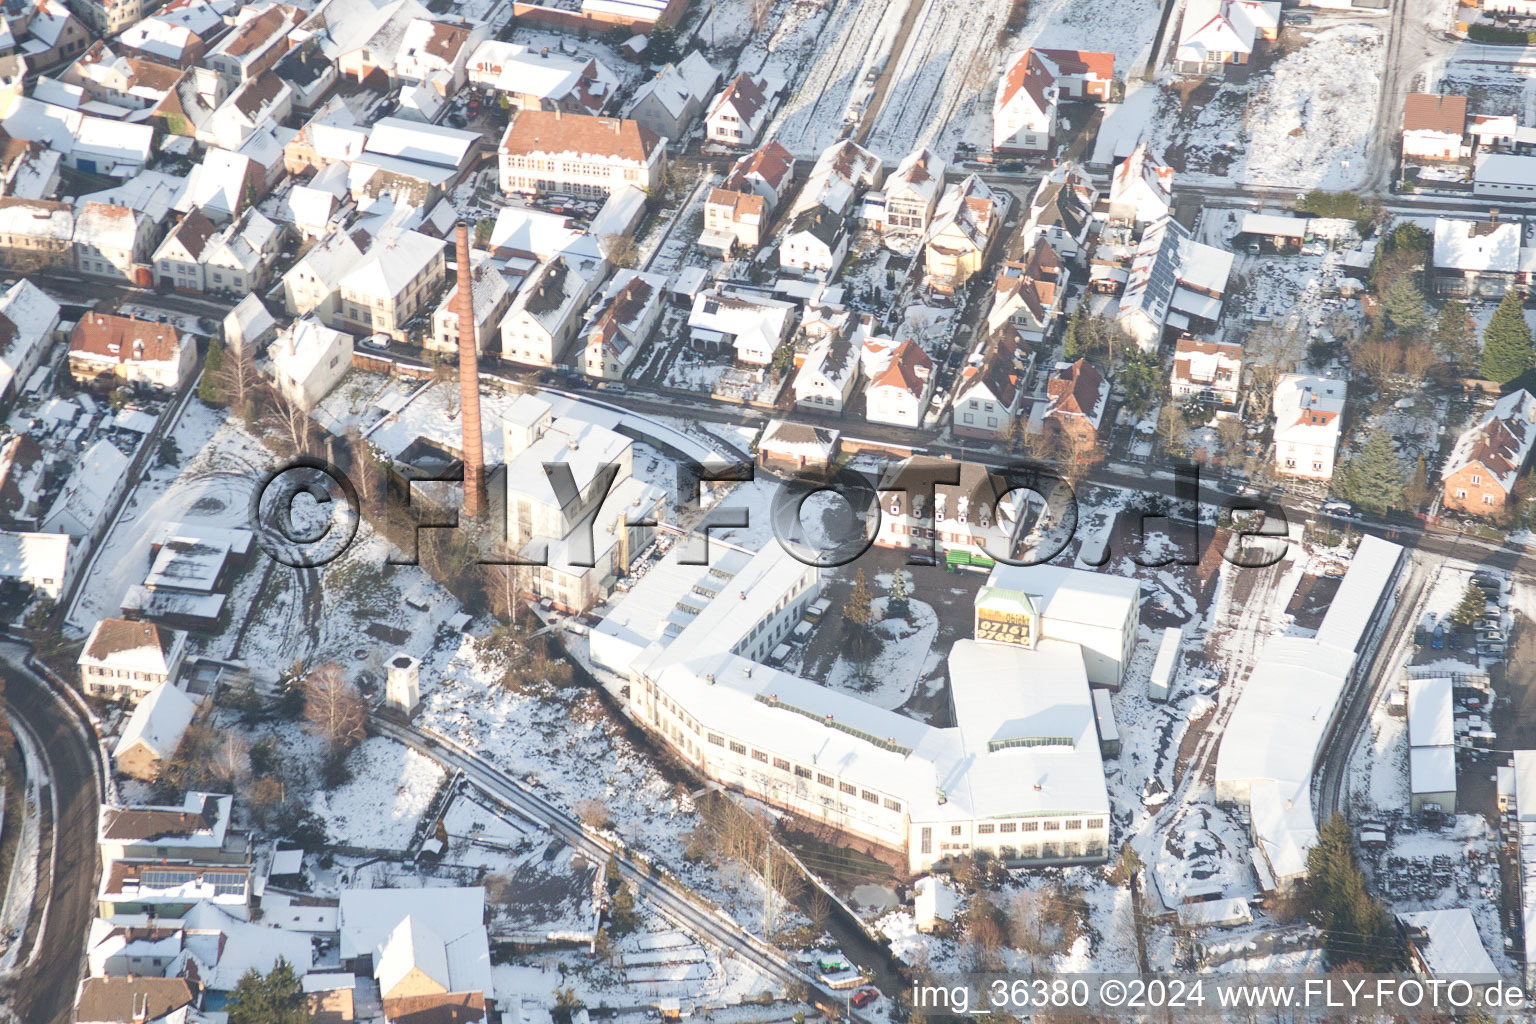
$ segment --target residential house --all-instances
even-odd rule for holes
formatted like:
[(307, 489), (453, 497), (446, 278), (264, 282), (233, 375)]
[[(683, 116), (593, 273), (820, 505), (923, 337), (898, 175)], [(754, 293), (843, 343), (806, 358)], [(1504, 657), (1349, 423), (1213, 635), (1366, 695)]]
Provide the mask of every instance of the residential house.
[(770, 116), (780, 84), (769, 79), (741, 72), (713, 99), (705, 118), (707, 141), (735, 147), (750, 147), (755, 145)]
[(1229, 408), (1237, 406), (1241, 390), (1243, 354), (1242, 346), (1234, 343), (1206, 341), (1185, 335), (1176, 342), (1170, 385), (1172, 397), (1180, 401), (1201, 401)]
[(201, 254), (203, 289), (207, 293), (237, 296), (264, 288), (269, 281), (271, 268), (278, 257), (285, 233), (281, 227), (252, 206), (239, 218), (213, 237)]
[(1281, 13), (1281, 0), (1189, 0), (1184, 9), (1175, 56), (1175, 66), (1181, 74), (1197, 77), (1226, 76), (1241, 80), (1245, 78), (1260, 44), (1277, 39)]
[(871, 378), (865, 390), (865, 419), (872, 422), (917, 428), (921, 426), (936, 383), (933, 361), (914, 340), (907, 339), (895, 348), (886, 367)]
[(231, 83), (213, 69), (194, 65), (188, 68), (180, 80), (153, 110), (153, 117), (168, 134), (194, 138), (232, 91)]
[(315, 112), (292, 139), (284, 147), (284, 166), (288, 173), (295, 175), (311, 171), (317, 172), (337, 162), (348, 163), (361, 157), (368, 139), (369, 129), (358, 122), (356, 116), (343, 97), (335, 95)]
[(95, 442), (79, 458), (40, 526), (42, 531), (68, 535), (77, 554), (83, 554), (90, 549), (103, 531), (127, 484), (131, 462), (111, 441), (104, 438)]
[(176, 804), (103, 805), (99, 811), (97, 845), (102, 861), (163, 859), (185, 864), (250, 864), (251, 858), (249, 834), (231, 827), (234, 796), (195, 791), (186, 792)]
[[(473, 285), (472, 292), (474, 323), (474, 344), (478, 353), (490, 352), (495, 342), (498, 346), (500, 325), (512, 301), (512, 290), (503, 276), (487, 256), (471, 252)], [(460, 270), (454, 286), (445, 296), (433, 314), (431, 332), (424, 345), (428, 349), (455, 354), (459, 351), (460, 333), (460, 290), (464, 272)]]
[(694, 296), (688, 323), (691, 341), (701, 350), (713, 353), (732, 350), (736, 362), (749, 367), (766, 367), (773, 363), (775, 353), (792, 330), (794, 305), (759, 291), (719, 283)]
[(52, 269), (71, 268), (73, 263), (74, 212), (68, 204), (46, 200), (29, 200), (4, 196), (0, 201), (0, 267), (18, 274), (32, 274)]
[(818, 341), (797, 361), (799, 365), (793, 381), (793, 390), (796, 407), (841, 414), (852, 394), (859, 378), (860, 360), (860, 347), (852, 335), (837, 334)]
[(703, 247), (717, 250), (728, 255), (738, 247), (749, 250), (755, 249), (762, 243), (770, 212), (770, 208), (763, 196), (726, 187), (716, 187), (711, 189), (705, 203), (703, 229), (699, 237), (699, 244)]
[(1467, 97), (1420, 93), (1411, 93), (1406, 97), (1402, 126), (1402, 156), (1406, 159), (1438, 161), (1455, 161), (1471, 155), (1464, 143), (1467, 128)]
[(855, 197), (863, 191), (879, 188), (884, 178), (883, 163), (880, 158), (849, 139), (844, 139), (825, 150), (819, 157), (789, 212), (789, 216), (794, 217), (817, 206), (822, 206), (842, 217), (851, 211)]
[(59, 75), (59, 81), (81, 87), (89, 100), (133, 111), (156, 107), (171, 93), (184, 75), (181, 70), (138, 57), (118, 53), (104, 40), (93, 45)]
[(112, 759), (118, 773), (142, 781), (154, 781), (158, 776), (162, 764), (171, 758), (197, 711), (197, 705), (183, 690), (169, 683), (162, 683), (149, 691), (138, 704), (123, 729), (113, 750)]
[(832, 210), (818, 206), (796, 215), (787, 230), (779, 248), (779, 261), (782, 268), (797, 271), (804, 275), (827, 281), (834, 276), (846, 257), (848, 241), (841, 216)]
[(317, 33), (324, 56), (336, 65), (341, 75), (380, 90), (388, 90), (396, 85), (395, 72), (407, 29), (415, 19), (432, 19), (432, 14), (425, 5), (412, 0), (328, 0), (317, 6), (304, 24), (305, 29)]
[(1138, 144), (1128, 157), (1115, 167), (1112, 177), (1109, 198), (1108, 218), (1111, 224), (1144, 225), (1158, 222), (1171, 213), (1174, 171), (1153, 153), (1146, 142)]
[(294, 110), (303, 113), (312, 112), (331, 94), (339, 79), (337, 68), (325, 55), (318, 37), (299, 39), (295, 32), (288, 50), (273, 66), (272, 70), (287, 83), (292, 91)]
[(488, 27), (416, 17), (409, 22), (403, 34), (393, 70), (395, 81), (411, 85), (427, 85), (445, 98), (453, 97), (466, 82), (468, 63)]
[(1195, 332), (1214, 329), (1220, 319), (1222, 304), (1234, 260), (1232, 253), (1194, 241), (1188, 230), (1170, 217), (1149, 227), (1137, 247), (1121, 302), (1118, 323), (1145, 352), (1156, 352), (1166, 331)]
[(0, 293), (0, 402), (9, 402), (17, 395), (40, 365), (59, 327), (61, 311), (59, 303), (28, 279), (22, 277)]
[(343, 276), (363, 259), (363, 250), (369, 243), (369, 237), (363, 232), (336, 231), (314, 243), (282, 277), (285, 312), (292, 318), (313, 312), (322, 322), (330, 323), (336, 318), (341, 300), (340, 283)]
[(1110, 384), (1096, 368), (1083, 359), (1057, 364), (1047, 383), (1047, 403), (1041, 420), (1048, 436), (1071, 435), (1080, 446), (1097, 444), (1110, 394)]
[(167, 390), (176, 389), (189, 380), (196, 367), (195, 345), (190, 335), (182, 335), (171, 325), (111, 314), (93, 312), (81, 318), (72, 331), (68, 358), (71, 376), (78, 384), (114, 387), (120, 384), (141, 384)]
[(1114, 53), (1032, 48), (1026, 50), (1009, 66), (994, 96), (993, 107), (994, 128), (993, 149), (1002, 153), (1038, 153), (1048, 151), (1055, 129), (1059, 100), (1066, 99), (1109, 101), (1114, 96)]
[(339, 278), (340, 302), (331, 323), (338, 329), (360, 334), (385, 333), (401, 341), (406, 339), (406, 323), (426, 309), (446, 278), (446, 262), (442, 240), (414, 231), (389, 232), (375, 240), (365, 257)]
[(824, 473), (829, 469), (837, 457), (840, 435), (836, 429), (783, 419), (774, 419), (768, 423), (758, 444), (758, 463), (765, 471), (791, 474)]
[[(133, 1024), (170, 1021), (177, 1012), (193, 1006), (194, 994), (187, 980), (183, 978), (130, 977), (90, 977), (80, 981), (73, 1017), (80, 1024)], [(93, 8), (107, 0), (93, 0)], [(100, 7), (104, 21), (107, 8)]]
[(499, 147), (500, 186), (504, 192), (530, 194), (555, 192), (573, 194), (580, 197), (605, 196), (627, 184), (650, 192), (656, 185), (667, 161), (661, 137), (634, 121), (526, 109), (515, 114)]
[(68, 578), (73, 572), (77, 559), (70, 537), (63, 534), (2, 530), (0, 534), (0, 580), (13, 580), (42, 597), (55, 602), (60, 599)]
[(1067, 296), (1068, 269), (1050, 244), (1042, 237), (1036, 240), (1025, 261), (1006, 261), (999, 270), (994, 287), (993, 304), (988, 314), (987, 329), (991, 332), (998, 331), (1010, 324), (1025, 341), (1038, 343), (1052, 337), (1062, 320)]
[(180, 673), (187, 651), (187, 633), (159, 627), (152, 623), (106, 617), (93, 627), (77, 660), (83, 692), (88, 696), (137, 702), (161, 685), (178, 686)]
[(1055, 131), (1060, 93), (1060, 87), (1046, 64), (1034, 49), (1028, 49), (1009, 67), (993, 98), (993, 148), (995, 152), (1011, 154), (1039, 154), (1049, 151)]
[(925, 271), (928, 280), (942, 291), (954, 291), (963, 286), (981, 267), (1003, 218), (1006, 196), (995, 193), (978, 175), (970, 175), (963, 181), (947, 187), (925, 240)]
[(1283, 475), (1328, 481), (1333, 475), (1347, 392), (1345, 381), (1298, 374), (1284, 374), (1276, 382), (1273, 398), (1276, 472)]
[(579, 366), (588, 377), (607, 380), (622, 380), (641, 347), (648, 341), (660, 317), (666, 280), (663, 276), (622, 269), (611, 280), (583, 328), (583, 349)]
[(107, 918), (134, 915), (146, 915), (162, 919), (182, 918), (201, 903), (209, 904), (241, 920), (248, 920), (251, 912), (253, 872), (249, 865), (168, 865), (160, 860), (139, 861), (119, 860), (105, 865), (97, 895), (97, 916)]
[(215, 109), (195, 135), (205, 145), (237, 150), (263, 126), (284, 121), (293, 110), (293, 89), (274, 72), (267, 71), (243, 82)]
[(726, 178), (725, 187), (738, 191), (754, 193), (763, 197), (772, 211), (781, 205), (793, 181), (794, 169), (794, 156), (777, 141), (771, 141), (753, 152), (742, 157), (735, 163)]
[(501, 324), (501, 349), (503, 358), (521, 364), (547, 367), (566, 362), (569, 349), (581, 326), (580, 312), (597, 287), (603, 267), (602, 261), (581, 259), (575, 256), (557, 255), (540, 266), (523, 284)]
[(239, 5), (235, 0), (172, 0), (150, 15), (135, 22), (122, 31), (115, 42), (118, 49), (176, 68), (187, 69), (198, 65), (209, 46), (227, 29), (226, 17), (231, 16)]
[(362, 156), (350, 162), (349, 185), (352, 196), (361, 203), (366, 199), (390, 196), (399, 204), (429, 209), (461, 179), (479, 150), (481, 139), (480, 133), (407, 120), (389, 116), (373, 123)]
[(1503, 396), (1479, 421), (1459, 436), (1442, 470), (1444, 508), (1481, 516), (1499, 516), (1505, 512), (1517, 481), (1529, 462), (1536, 435), (1536, 398), (1523, 388)]
[(984, 346), (979, 362), (969, 361), (956, 378), (952, 408), (952, 427), (955, 433), (971, 437), (995, 438), (1006, 432), (1011, 432), (1015, 421), (1022, 414), (1025, 401), (1024, 385), (1033, 359), (1019, 334), (1010, 328), (1005, 328)]
[(242, 7), (235, 11), (235, 27), (204, 55), (203, 64), (238, 83), (243, 84), (270, 70), (286, 52), (290, 44), (289, 34), (306, 16), (304, 10), (275, 3)]
[(1497, 300), (1513, 287), (1529, 284), (1530, 268), (1536, 261), (1527, 257), (1531, 250), (1522, 248), (1522, 227), (1518, 220), (1473, 221), (1442, 217), (1435, 220), (1433, 233), (1431, 290), (1435, 295), (1449, 298)]
[[(512, 110), (560, 110), (573, 114), (600, 115), (618, 92), (618, 79), (610, 69), (595, 59), (573, 57), (557, 50), (553, 52), (547, 47), (533, 48), (517, 43), (487, 40), (475, 48), (468, 61), (468, 80), (473, 86), (503, 94)], [(670, 134), (646, 125), (661, 135)]]
[[(89, 26), (74, 15), (66, 5), (58, 0), (37, 0), (36, 4), (30, 4), (31, 14), (27, 21), (26, 36), (19, 49), (29, 69), (35, 72), (48, 69), (64, 61), (72, 59), (91, 45), (92, 37)], [(130, 4), (136, 4), (140, 0), (125, 0)]]
[(944, 186), (944, 179), (947, 163), (926, 147), (921, 147), (906, 156), (885, 182), (885, 211), (884, 230), (888, 234), (922, 235), (927, 229)]
[(152, 279), (151, 260), (158, 228), (151, 218), (130, 208), (95, 202), (86, 202), (76, 213), (74, 240), (76, 270), (83, 274), (122, 281), (135, 286), (148, 286)]
[(241, 299), (223, 320), (223, 339), (227, 350), (236, 353), (262, 351), (275, 335), (277, 330), (277, 322), (259, 295), (253, 292)]
[(350, 368), (353, 351), (353, 337), (349, 334), (329, 328), (312, 316), (305, 316), (281, 331), (268, 350), (274, 381), (279, 390), (290, 402), (307, 411), (319, 404)]
[(1099, 198), (1099, 191), (1078, 165), (1066, 162), (1051, 170), (1042, 180), (1031, 198), (1029, 211), (1021, 233), (1024, 250), (1032, 249), (1040, 239), (1046, 240), (1061, 259), (1075, 263), (1087, 249), (1095, 222), (1093, 212)]
[(175, 207), (180, 212), (199, 211), (215, 224), (224, 224), (232, 220), (243, 210), (259, 201), (264, 193), (262, 168), (247, 156), (224, 149), (209, 147), (201, 163), (193, 167), (187, 179), (186, 187)]
[(172, 287), (179, 291), (200, 293), (204, 290), (203, 271), (203, 255), (218, 230), (200, 210), (194, 209), (183, 217), (180, 223), (169, 233), (152, 254), (155, 277), (158, 284)]
[(634, 120), (663, 138), (681, 143), (695, 119), (703, 112), (706, 103), (718, 87), (720, 74), (697, 49), (676, 64), (667, 64), (637, 89), (624, 112), (624, 117)]
[(62, 154), (42, 143), (23, 139), (0, 140), (0, 195), (33, 200), (43, 199), (58, 194), (60, 179), (59, 168), (62, 163)]

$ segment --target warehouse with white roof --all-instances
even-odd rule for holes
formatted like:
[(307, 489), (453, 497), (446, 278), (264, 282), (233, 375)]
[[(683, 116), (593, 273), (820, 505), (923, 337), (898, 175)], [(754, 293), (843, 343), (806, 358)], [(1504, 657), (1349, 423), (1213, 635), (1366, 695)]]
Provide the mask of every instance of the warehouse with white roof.
[(1220, 742), (1216, 773), (1216, 797), (1219, 802), (1249, 806), (1255, 868), (1261, 881), (1283, 890), (1306, 875), (1306, 852), (1317, 838), (1311, 802), (1311, 775), (1345, 702), (1343, 696), (1371, 662), (1370, 653), (1382, 622), (1394, 603), (1402, 559), (1402, 546), (1368, 535), (1364, 537), (1315, 637), (1277, 636), (1267, 641), (1240, 695)]
[(1457, 795), (1453, 698), (1453, 681), (1449, 676), (1408, 679), (1408, 716), (1411, 811), (1416, 814), (1426, 811), (1436, 811), (1448, 814), (1455, 813)]

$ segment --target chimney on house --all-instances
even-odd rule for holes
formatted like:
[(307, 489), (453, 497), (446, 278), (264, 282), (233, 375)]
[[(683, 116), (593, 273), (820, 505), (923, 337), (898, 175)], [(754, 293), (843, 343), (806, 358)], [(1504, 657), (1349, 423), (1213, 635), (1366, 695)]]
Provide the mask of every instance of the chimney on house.
[(1497, 208), (1491, 208), (1489, 212), (1489, 219), (1490, 223), (1497, 223), (1499, 218), (1500, 210)]
[(482, 434), (478, 384), (478, 367), (468, 224), (460, 220), (456, 229), (457, 288), (459, 331), (459, 369), (461, 396), (461, 424), (464, 471), (463, 509), (468, 516), (477, 517), (485, 512), (485, 491)]

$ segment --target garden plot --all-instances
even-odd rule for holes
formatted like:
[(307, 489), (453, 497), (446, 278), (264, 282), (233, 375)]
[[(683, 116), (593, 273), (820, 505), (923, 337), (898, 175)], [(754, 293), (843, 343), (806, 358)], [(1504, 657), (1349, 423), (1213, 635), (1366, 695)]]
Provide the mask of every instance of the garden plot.
[(311, 810), (325, 823), (330, 843), (374, 850), (405, 851), (445, 777), (443, 769), (427, 757), (392, 740), (376, 736), (366, 740), (348, 755), (347, 765), (353, 777), (343, 785), (330, 790), (317, 790), (310, 798)]
[(767, 134), (799, 157), (813, 158), (840, 138), (850, 103), (857, 91), (866, 103), (873, 86), (867, 81), (870, 70), (888, 56), (908, 0), (829, 0), (821, 5), (796, 3), (763, 48), (752, 42), (742, 54), (740, 66), (779, 76), (788, 82), (785, 100)]
[(919, 146), (935, 144), (966, 102), (973, 113), (987, 88), (995, 80), (994, 58), (998, 31), (1007, 18), (1011, 0), (925, 0), (891, 76), (889, 88), (864, 141), (867, 147), (888, 161), (898, 160)]
[(1432, 91), (1467, 97), (1469, 113), (1493, 116), (1514, 115), (1521, 125), (1536, 124), (1536, 75), (1523, 74), (1512, 68), (1452, 60), (1440, 74), (1438, 84)]

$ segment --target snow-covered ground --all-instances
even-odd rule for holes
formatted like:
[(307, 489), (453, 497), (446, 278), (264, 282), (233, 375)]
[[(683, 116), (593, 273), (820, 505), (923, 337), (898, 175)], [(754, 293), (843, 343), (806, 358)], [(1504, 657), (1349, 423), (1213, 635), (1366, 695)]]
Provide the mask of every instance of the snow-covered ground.
[(40, 836), (40, 778), (42, 766), (27, 734), (13, 728), (19, 751), (27, 766), (27, 785), (21, 803), (20, 821), (4, 821), (6, 831), (20, 829), (15, 849), (10, 878), (0, 879), (0, 899), (4, 900), (0, 912), (0, 971), (9, 971), (16, 967), (18, 958), (23, 951), (20, 941), (35, 900)]
[(326, 825), (331, 843), (377, 850), (405, 851), (420, 821), (445, 778), (445, 773), (434, 761), (389, 739), (375, 736), (364, 741), (348, 755), (349, 781), (331, 791), (318, 790), (311, 796), (311, 809)]

